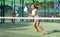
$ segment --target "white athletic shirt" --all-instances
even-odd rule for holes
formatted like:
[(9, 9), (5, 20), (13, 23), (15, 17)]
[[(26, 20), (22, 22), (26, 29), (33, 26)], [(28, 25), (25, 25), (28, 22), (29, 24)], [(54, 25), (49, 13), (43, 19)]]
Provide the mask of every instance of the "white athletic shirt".
[(37, 11), (38, 13), (37, 9), (36, 9), (32, 10), (32, 12), (33, 16), (36, 12), (36, 16), (33, 17), (39, 17)]

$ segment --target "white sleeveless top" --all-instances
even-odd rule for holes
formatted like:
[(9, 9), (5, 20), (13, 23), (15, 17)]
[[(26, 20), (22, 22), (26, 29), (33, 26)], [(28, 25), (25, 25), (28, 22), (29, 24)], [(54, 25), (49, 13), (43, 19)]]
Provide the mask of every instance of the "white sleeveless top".
[(36, 12), (37, 13), (36, 16), (33, 17), (39, 17), (37, 9), (35, 9), (33, 10), (32, 11), (33, 16)]

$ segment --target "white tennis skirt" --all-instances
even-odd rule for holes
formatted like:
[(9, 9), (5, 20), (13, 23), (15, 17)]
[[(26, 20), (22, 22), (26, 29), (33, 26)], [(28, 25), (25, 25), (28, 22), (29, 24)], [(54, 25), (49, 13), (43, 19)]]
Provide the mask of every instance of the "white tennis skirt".
[(34, 17), (37, 18), (37, 19), (34, 20), (39, 21), (41, 20), (39, 19), (38, 18), (39, 18), (41, 17), (37, 15), (37, 16)]

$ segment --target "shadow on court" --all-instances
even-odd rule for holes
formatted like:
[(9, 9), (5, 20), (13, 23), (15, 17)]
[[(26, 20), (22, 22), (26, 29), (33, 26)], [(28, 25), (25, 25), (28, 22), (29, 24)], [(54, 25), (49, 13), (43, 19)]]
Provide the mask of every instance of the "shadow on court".
[(14, 32), (16, 33), (12, 32), (0, 31), (0, 37), (39, 37), (41, 36), (34, 35), (24, 34), (18, 33)]
[(50, 34), (60, 32), (60, 30), (54, 30), (52, 31), (48, 31), (50, 32), (46, 34)]
[(11, 27), (11, 30), (24, 30), (29, 28), (22, 28), (20, 27), (25, 27), (30, 25), (30, 24), (25, 22), (21, 22), (19, 23), (14, 23), (16, 24), (8, 23), (4, 23), (0, 24), (0, 29), (9, 29), (9, 31)]
[(39, 37), (41, 36), (36, 36), (24, 34), (20, 34), (20, 37)]

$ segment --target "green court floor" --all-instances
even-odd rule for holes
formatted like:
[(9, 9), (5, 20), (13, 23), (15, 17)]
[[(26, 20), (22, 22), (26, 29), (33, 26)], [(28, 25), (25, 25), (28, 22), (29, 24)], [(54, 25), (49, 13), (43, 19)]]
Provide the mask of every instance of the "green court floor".
[(40, 32), (35, 32), (35, 29), (33, 25), (33, 22), (18, 22), (20, 23), (11, 24), (13, 23), (8, 23), (0, 24), (0, 37), (60, 37), (60, 23), (51, 23), (45, 22), (41, 22), (41, 26), (46, 30), (46, 34), (45, 35), (41, 35), (41, 29)]

